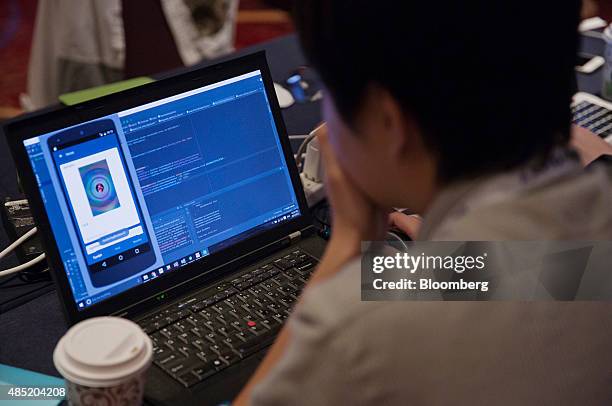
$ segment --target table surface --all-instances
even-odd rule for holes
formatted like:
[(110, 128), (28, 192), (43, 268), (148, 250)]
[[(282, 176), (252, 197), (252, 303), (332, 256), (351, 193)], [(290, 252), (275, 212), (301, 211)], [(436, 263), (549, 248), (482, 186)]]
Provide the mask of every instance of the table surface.
[[(58, 376), (52, 362), (52, 352), (57, 342), (67, 329), (56, 292), (52, 291), (0, 315), (0, 364), (6, 364)], [(282, 38), (242, 50), (238, 54), (243, 54), (262, 49), (266, 50), (273, 78), (276, 82), (283, 83), (294, 69), (304, 64), (304, 59), (294, 35)], [(319, 102), (318, 103), (298, 104), (282, 111), (290, 135), (308, 133), (320, 120)], [(0, 137), (0, 201), (7, 196), (19, 196), (15, 173), (14, 165), (4, 137)], [(601, 70), (591, 75), (578, 75), (578, 88), (583, 91), (598, 94), (601, 81)], [(592, 54), (603, 54), (603, 42), (592, 38), (584, 38), (582, 45), (583, 51)], [(6, 234), (0, 224), (0, 248), (8, 244)], [(174, 74), (198, 67), (193, 67), (170, 72)], [(7, 260), (3, 266), (12, 265)], [(0, 289), (0, 295), (4, 294)]]

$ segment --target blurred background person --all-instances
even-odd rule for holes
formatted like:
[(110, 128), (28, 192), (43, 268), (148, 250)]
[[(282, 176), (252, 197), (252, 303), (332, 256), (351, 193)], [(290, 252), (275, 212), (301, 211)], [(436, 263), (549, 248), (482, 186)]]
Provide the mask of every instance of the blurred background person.
[(145, 2), (122, 0), (39, 0), (29, 66), (27, 92), (21, 99), (22, 106), (28, 110), (44, 107), (57, 101), (57, 97), (61, 94), (117, 81), (131, 77), (151, 74), (185, 65), (192, 65), (204, 59), (210, 59), (233, 51), (235, 27), (238, 0), (150, 0)]

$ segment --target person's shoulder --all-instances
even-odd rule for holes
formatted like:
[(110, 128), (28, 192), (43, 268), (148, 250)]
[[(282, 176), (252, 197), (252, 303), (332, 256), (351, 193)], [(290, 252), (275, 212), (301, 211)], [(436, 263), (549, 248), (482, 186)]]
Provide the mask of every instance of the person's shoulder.
[(476, 207), (462, 215), (441, 222), (429, 239), (436, 240), (514, 240), (537, 239), (612, 239), (612, 172), (609, 167), (599, 165), (586, 170), (575, 171), (545, 184), (510, 196), (505, 200)]

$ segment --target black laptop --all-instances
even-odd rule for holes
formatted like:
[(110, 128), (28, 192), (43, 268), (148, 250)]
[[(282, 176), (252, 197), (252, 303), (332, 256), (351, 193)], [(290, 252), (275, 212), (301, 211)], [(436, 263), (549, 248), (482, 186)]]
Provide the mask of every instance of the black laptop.
[(4, 128), (37, 224), (45, 240), (47, 256), (69, 324), (97, 315), (115, 315), (135, 320), (153, 340), (155, 353), (146, 391), (146, 401), (156, 404), (216, 404), (234, 397), (253, 372), (274, 339), (313, 270), (325, 244), (317, 235), (311, 220), (264, 54), (257, 53), (75, 106), (16, 119)]

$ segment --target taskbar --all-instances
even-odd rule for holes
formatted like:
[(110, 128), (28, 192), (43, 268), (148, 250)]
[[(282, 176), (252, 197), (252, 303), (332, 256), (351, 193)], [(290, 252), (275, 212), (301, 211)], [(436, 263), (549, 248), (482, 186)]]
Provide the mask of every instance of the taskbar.
[(178, 268), (180, 268), (197, 261), (209, 255), (208, 247), (171, 262), (141, 275), (139, 278), (141, 282), (146, 283), (161, 276)]

